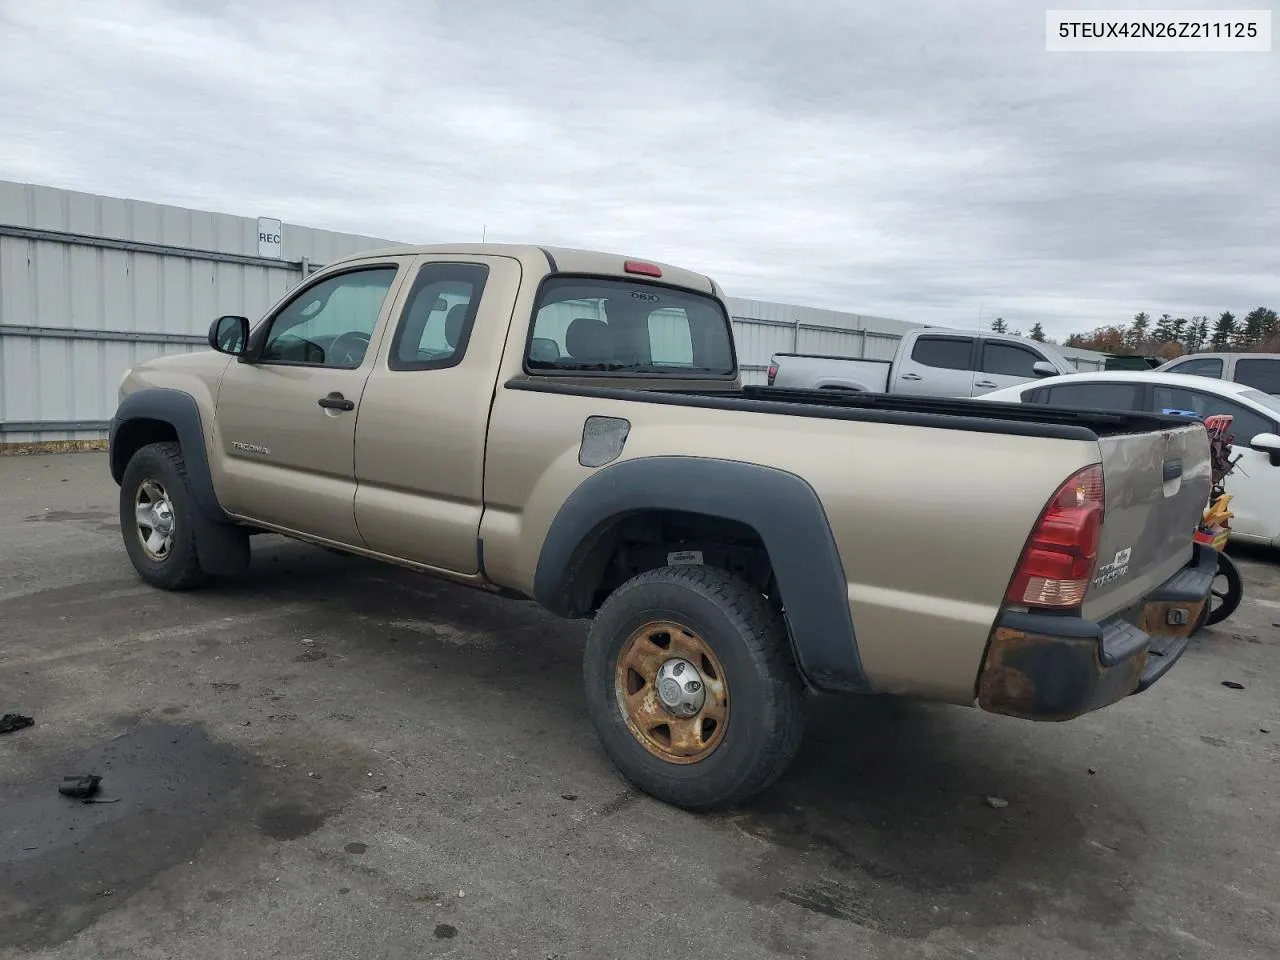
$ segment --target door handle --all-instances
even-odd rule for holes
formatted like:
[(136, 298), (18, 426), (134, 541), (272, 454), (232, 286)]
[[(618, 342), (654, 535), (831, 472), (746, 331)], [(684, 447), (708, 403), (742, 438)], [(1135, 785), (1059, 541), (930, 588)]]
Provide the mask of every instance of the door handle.
[(907, 373), (902, 375), (902, 379), (912, 381), (918, 381), (922, 379), (920, 375), (912, 373)]
[(318, 400), (318, 405), (323, 408), (347, 411), (353, 410), (356, 407), (354, 402), (345, 398), (340, 392), (333, 392)]
[(992, 388), (996, 388), (997, 384), (993, 382), (984, 380), (985, 381), (975, 381), (974, 385), (980, 387)]

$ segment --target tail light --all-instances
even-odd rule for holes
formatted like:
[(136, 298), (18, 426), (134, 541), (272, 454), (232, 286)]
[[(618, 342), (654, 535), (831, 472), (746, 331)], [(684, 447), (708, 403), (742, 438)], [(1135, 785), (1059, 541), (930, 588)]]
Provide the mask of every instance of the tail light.
[(767, 384), (771, 386), (774, 385), (778, 370), (778, 365), (775, 363), (770, 363), (767, 372)]
[(1099, 464), (1078, 471), (1060, 487), (1043, 511), (1026, 544), (1006, 594), (1006, 602), (1036, 608), (1059, 608), (1080, 606), (1095, 569), (1103, 517), (1104, 491), (1103, 471)]
[(647, 262), (635, 260), (626, 260), (624, 263), (624, 272), (634, 274), (654, 277), (658, 278), (662, 277), (662, 272), (659, 266)]

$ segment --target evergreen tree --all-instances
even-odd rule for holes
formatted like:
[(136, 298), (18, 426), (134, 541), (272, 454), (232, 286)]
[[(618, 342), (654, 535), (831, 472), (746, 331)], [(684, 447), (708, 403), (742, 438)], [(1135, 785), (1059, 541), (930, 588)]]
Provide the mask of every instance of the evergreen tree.
[(1029, 334), (1030, 339), (1042, 343), (1046, 341), (1046, 337), (1040, 322), (1035, 322), (1032, 327)]
[(1276, 311), (1258, 307), (1247, 314), (1243, 321), (1241, 339), (1246, 349), (1255, 349), (1274, 333), (1277, 323)]
[(1225, 350), (1232, 341), (1236, 330), (1236, 321), (1234, 316), (1230, 311), (1225, 311), (1216, 319), (1210, 343), (1211, 348), (1215, 351)]
[(1138, 354), (1145, 353), (1147, 341), (1149, 336), (1150, 318), (1148, 314), (1143, 311), (1134, 316), (1132, 323), (1126, 336), (1126, 344)]
[(1169, 314), (1164, 313), (1157, 322), (1153, 335), (1153, 339), (1157, 345), (1171, 342), (1175, 339), (1174, 334), (1174, 320)]
[(996, 318), (991, 325), (991, 331), (999, 333), (1003, 333), (1007, 332), (1007, 323), (1001, 318)]
[(1199, 316), (1193, 326), (1193, 331), (1189, 338), (1188, 352), (1198, 352), (1204, 349), (1208, 341), (1209, 335), (1209, 331), (1208, 326), (1209, 322), (1207, 316)]

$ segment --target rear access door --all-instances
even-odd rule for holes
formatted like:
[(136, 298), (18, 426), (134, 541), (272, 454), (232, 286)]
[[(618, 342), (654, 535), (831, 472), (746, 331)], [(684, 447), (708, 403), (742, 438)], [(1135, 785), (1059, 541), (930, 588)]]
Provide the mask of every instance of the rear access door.
[(1193, 534), (1207, 504), (1211, 480), (1208, 437), (1203, 424), (1194, 423), (1152, 432), (1119, 434), (1099, 438), (1105, 487), (1105, 509), (1097, 566), (1084, 605), (1084, 616), (1095, 621), (1129, 608), (1167, 580), (1191, 558)]
[(890, 392), (912, 396), (945, 397), (967, 397), (971, 395), (977, 338), (960, 334), (921, 334), (913, 341), (904, 342), (894, 368), (893, 379), (889, 386)]

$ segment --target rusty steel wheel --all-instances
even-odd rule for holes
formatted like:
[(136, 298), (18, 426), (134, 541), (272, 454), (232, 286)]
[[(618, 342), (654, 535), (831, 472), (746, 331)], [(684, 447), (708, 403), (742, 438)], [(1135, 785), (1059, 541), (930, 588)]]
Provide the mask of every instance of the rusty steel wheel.
[(583, 670), (588, 714), (607, 754), (625, 778), (652, 797), (692, 810), (722, 809), (753, 796), (780, 776), (797, 752), (803, 728), (803, 682), (795, 665), (782, 613), (766, 600), (759, 588), (725, 570), (703, 566), (669, 566), (640, 573), (615, 589), (597, 611), (584, 648)]
[(729, 700), (724, 670), (712, 649), (697, 633), (675, 622), (657, 620), (637, 628), (628, 638), (618, 656), (613, 685), (619, 706), (633, 736), (648, 750), (667, 762), (683, 764), (697, 763), (707, 757), (721, 743), (728, 722)]

